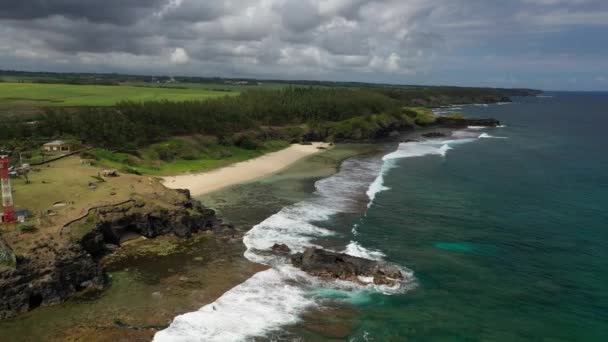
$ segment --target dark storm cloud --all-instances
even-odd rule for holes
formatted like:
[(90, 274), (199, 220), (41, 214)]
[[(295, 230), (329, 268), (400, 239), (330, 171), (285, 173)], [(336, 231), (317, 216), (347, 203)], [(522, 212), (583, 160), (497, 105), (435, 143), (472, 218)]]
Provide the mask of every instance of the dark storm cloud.
[(304, 32), (317, 27), (321, 23), (323, 19), (320, 15), (317, 7), (309, 0), (288, 0), (282, 9), (282, 17), (284, 25), (291, 30), (297, 32)]
[(170, 20), (186, 21), (191, 22), (210, 21), (229, 13), (229, 10), (224, 1), (207, 1), (187, 0), (183, 0), (178, 6), (169, 6), (166, 10), (163, 15), (164, 18)]
[(53, 16), (62, 16), (73, 19), (82, 19), (98, 23), (110, 23), (124, 25), (130, 24), (161, 9), (167, 0), (2, 0), (0, 3), (0, 19), (10, 19), (23, 20), (45, 18)]

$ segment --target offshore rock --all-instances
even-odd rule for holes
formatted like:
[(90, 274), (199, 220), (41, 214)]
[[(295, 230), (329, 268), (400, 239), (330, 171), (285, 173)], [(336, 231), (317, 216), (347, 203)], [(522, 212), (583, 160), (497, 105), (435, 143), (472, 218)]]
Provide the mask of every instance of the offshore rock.
[(475, 126), (492, 127), (496, 127), (500, 125), (500, 121), (492, 118), (484, 119), (455, 118), (449, 117), (441, 116), (436, 119), (435, 124), (438, 125), (450, 127), (462, 127)]
[(423, 134), (422, 135), (423, 137), (428, 138), (439, 138), (446, 137), (446, 134), (439, 132), (431, 132)]
[(272, 251), (276, 253), (283, 254), (287, 254), (291, 253), (291, 249), (285, 244), (274, 244), (271, 248)]
[(308, 248), (302, 253), (296, 253), (291, 256), (291, 261), (293, 265), (314, 276), (329, 279), (336, 279), (347, 280), (355, 282), (360, 282), (359, 277), (372, 277), (374, 284), (381, 285), (388, 285), (392, 286), (405, 278), (399, 268), (391, 264), (385, 262), (362, 258), (316, 248)]

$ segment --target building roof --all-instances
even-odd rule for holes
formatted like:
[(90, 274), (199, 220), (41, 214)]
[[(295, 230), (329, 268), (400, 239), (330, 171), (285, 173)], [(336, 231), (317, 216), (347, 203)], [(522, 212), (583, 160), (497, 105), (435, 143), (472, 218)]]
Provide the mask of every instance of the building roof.
[(58, 145), (65, 145), (66, 143), (65, 141), (61, 140), (54, 140), (56, 141), (52, 141), (44, 144), (43, 146)]

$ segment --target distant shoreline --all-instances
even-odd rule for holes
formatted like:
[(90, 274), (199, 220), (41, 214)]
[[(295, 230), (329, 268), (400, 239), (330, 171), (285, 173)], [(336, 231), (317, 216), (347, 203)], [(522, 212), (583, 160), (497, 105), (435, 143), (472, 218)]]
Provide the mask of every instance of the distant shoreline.
[(192, 174), (163, 177), (163, 185), (171, 189), (188, 189), (193, 196), (198, 196), (203, 195), (228, 187), (239, 184), (248, 182), (277, 172), (304, 158), (319, 152), (328, 147), (327, 143), (313, 143), (310, 145), (295, 144), (285, 149), (275, 152), (250, 160), (234, 164), (214, 171)]

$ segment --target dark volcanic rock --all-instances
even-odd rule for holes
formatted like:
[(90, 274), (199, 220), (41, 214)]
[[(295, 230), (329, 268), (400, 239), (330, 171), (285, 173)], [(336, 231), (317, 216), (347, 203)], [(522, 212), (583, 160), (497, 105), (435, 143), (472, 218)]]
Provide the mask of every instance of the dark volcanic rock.
[(174, 209), (159, 208), (155, 209), (149, 209), (136, 205), (121, 206), (97, 211), (100, 218), (95, 228), (81, 239), (81, 244), (93, 257), (98, 258), (113, 251), (108, 246), (118, 246), (129, 236), (138, 235), (150, 238), (171, 234), (181, 237), (189, 237), (195, 233), (203, 231), (213, 231), (223, 235), (235, 233), (234, 226), (225, 223), (218, 219), (214, 210), (202, 206), (198, 201), (189, 198), (176, 204), (180, 206)]
[(291, 249), (286, 245), (284, 244), (274, 244), (271, 249), (273, 252), (277, 253), (286, 254), (291, 253)]
[(308, 248), (302, 253), (297, 253), (291, 256), (291, 260), (293, 265), (312, 275), (324, 278), (348, 280), (356, 282), (359, 282), (358, 276), (369, 277), (373, 277), (374, 284), (383, 285), (393, 285), (404, 278), (399, 268), (385, 262), (356, 257), (345, 254), (314, 248)]
[(423, 134), (422, 135), (423, 137), (428, 138), (439, 138), (446, 137), (446, 134), (439, 132), (431, 132)]
[(454, 118), (441, 116), (436, 119), (435, 124), (438, 125), (452, 127), (482, 126), (487, 127), (495, 127), (500, 125), (500, 122), (498, 120), (490, 118), (486, 119), (478, 119), (458, 118)]
[(9, 317), (32, 310), (37, 307), (61, 303), (71, 296), (78, 292), (86, 290), (101, 290), (104, 285), (104, 276), (101, 268), (90, 255), (77, 245), (66, 248), (55, 249), (50, 246), (41, 246), (37, 249), (42, 253), (36, 258), (17, 257), (17, 263), (16, 268), (0, 272), (0, 320)]
[(9, 265), (13, 264), (15, 262), (15, 258), (11, 249), (9, 246), (4, 240), (0, 234), (0, 265), (4, 264)]
[(77, 293), (100, 291), (105, 287), (104, 271), (98, 262), (100, 258), (118, 248), (122, 240), (135, 234), (153, 238), (161, 235), (172, 234), (182, 237), (188, 237), (197, 232), (204, 231), (214, 231), (219, 235), (230, 234), (234, 236), (234, 227), (222, 223), (213, 210), (203, 207), (200, 202), (191, 199), (188, 192), (183, 192), (181, 198), (172, 209), (147, 207), (146, 203), (135, 201), (129, 201), (119, 205), (96, 209), (88, 215), (95, 215), (98, 221), (94, 228), (77, 242), (66, 242), (64, 246), (47, 243), (39, 243), (24, 255), (17, 255), (15, 267), (5, 267), (0, 269), (0, 319), (11, 317), (38, 307), (61, 303)]

